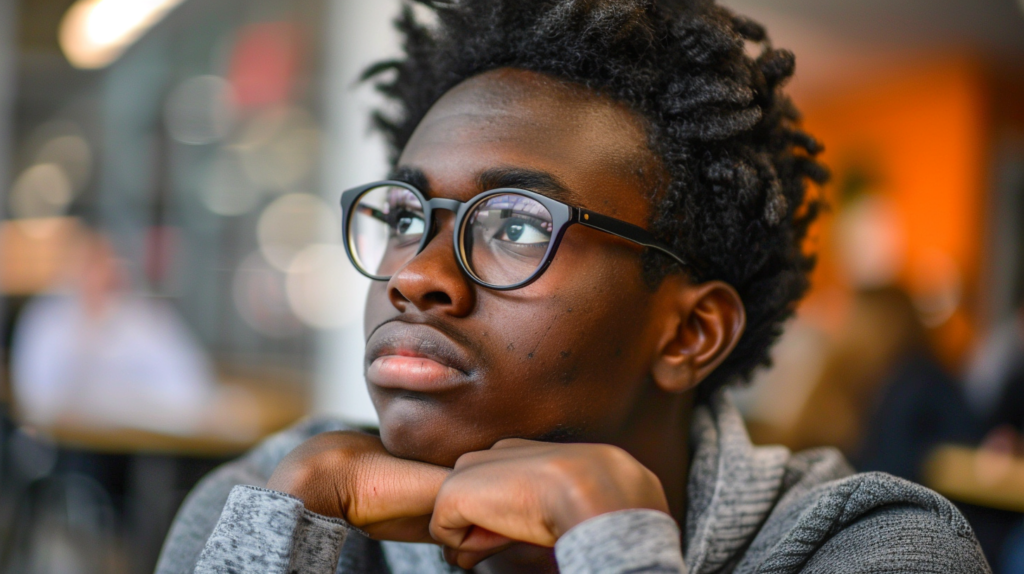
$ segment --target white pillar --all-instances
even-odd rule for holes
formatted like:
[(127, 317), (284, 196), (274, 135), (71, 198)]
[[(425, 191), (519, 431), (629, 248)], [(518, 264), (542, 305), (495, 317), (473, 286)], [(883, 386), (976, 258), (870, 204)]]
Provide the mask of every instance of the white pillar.
[[(324, 194), (329, 203), (336, 206), (342, 191), (359, 184), (384, 178), (388, 169), (383, 138), (370, 134), (370, 113), (381, 102), (370, 86), (358, 84), (358, 77), (370, 64), (399, 54), (399, 39), (391, 23), (400, 10), (400, 0), (330, 0), (325, 73), (325, 137)], [(317, 367), (313, 408), (316, 413), (338, 415), (354, 423), (375, 424), (377, 419), (366, 390), (362, 367), (364, 346), (361, 310), (369, 282), (360, 278), (351, 291), (359, 296), (349, 296), (350, 304), (359, 307), (358, 320), (345, 327), (320, 333), (317, 344)]]

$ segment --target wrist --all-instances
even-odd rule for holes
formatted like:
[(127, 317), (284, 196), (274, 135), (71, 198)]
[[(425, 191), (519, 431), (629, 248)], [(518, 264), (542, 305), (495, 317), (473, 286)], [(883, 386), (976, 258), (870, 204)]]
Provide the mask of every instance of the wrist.
[(275, 470), (266, 484), (267, 489), (276, 491), (300, 500), (307, 510), (321, 515), (345, 519), (349, 505), (348, 489), (344, 470), (336, 465), (332, 466), (315, 457), (310, 459), (296, 460), (285, 459)]

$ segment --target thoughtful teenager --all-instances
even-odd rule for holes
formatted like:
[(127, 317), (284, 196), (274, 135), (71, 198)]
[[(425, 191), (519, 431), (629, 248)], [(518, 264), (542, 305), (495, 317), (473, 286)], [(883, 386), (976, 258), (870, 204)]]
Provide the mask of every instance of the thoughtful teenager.
[(354, 266), (374, 280), (365, 309), (366, 380), (380, 419), (379, 437), (349, 429), (339, 420), (314, 420), (283, 433), (203, 480), (181, 509), (162, 554), (158, 572), (370, 573), (512, 572), (963, 572), (989, 571), (969, 526), (949, 502), (921, 486), (880, 474), (855, 475), (835, 451), (826, 449), (794, 455), (779, 447), (754, 447), (722, 388), (767, 362), (769, 348), (806, 287), (812, 260), (801, 248), (805, 232), (819, 209), (807, 181), (824, 181), (815, 140), (795, 127), (796, 112), (779, 87), (793, 73), (793, 55), (771, 48), (761, 27), (705, 0), (433, 0), (436, 22), (422, 26), (407, 9), (398, 24), (405, 37), (405, 58), (370, 70), (400, 113), (377, 118), (395, 149), (391, 178), (349, 191), (342, 196), (346, 246)]

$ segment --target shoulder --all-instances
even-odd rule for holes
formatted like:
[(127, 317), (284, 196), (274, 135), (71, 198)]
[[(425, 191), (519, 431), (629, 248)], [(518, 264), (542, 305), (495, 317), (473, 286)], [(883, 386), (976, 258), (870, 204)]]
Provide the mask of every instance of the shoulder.
[(942, 516), (923, 508), (912, 505), (894, 505), (873, 510), (849, 524), (830, 538), (811, 556), (803, 570), (804, 574), (831, 573), (893, 572), (938, 572), (954, 574), (990, 573), (990, 569), (972, 533), (952, 524)]
[(927, 488), (884, 473), (863, 473), (821, 483), (783, 499), (769, 518), (755, 546), (760, 546), (761, 568), (765, 571), (817, 573), (822, 572), (921, 572), (986, 573), (990, 571), (972, 530), (966, 520), (948, 500)]

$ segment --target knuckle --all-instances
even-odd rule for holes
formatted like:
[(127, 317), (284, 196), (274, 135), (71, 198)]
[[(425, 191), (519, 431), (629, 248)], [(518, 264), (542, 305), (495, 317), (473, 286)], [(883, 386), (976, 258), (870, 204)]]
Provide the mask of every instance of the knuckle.
[(544, 463), (544, 469), (549, 476), (560, 478), (572, 477), (579, 474), (579, 465), (577, 461), (571, 458), (555, 457), (547, 459)]
[(498, 441), (492, 446), (492, 449), (512, 448), (528, 446), (535, 442), (519, 438), (506, 438)]
[(446, 532), (438, 523), (436, 516), (431, 521), (428, 528), (428, 531), (431, 537), (436, 541), (441, 543), (445, 542), (445, 536)]
[(435, 498), (434, 509), (435, 515), (441, 512), (446, 511), (451, 508), (452, 503), (459, 499), (459, 493), (460, 489), (457, 481), (449, 479), (442, 484)]
[(463, 468), (473, 466), (482, 462), (487, 456), (485, 451), (477, 451), (465, 453), (458, 458), (453, 468), (457, 471)]
[(635, 458), (622, 448), (610, 445), (600, 445), (601, 449), (599, 454), (604, 463), (616, 468), (625, 469), (639, 465)]

